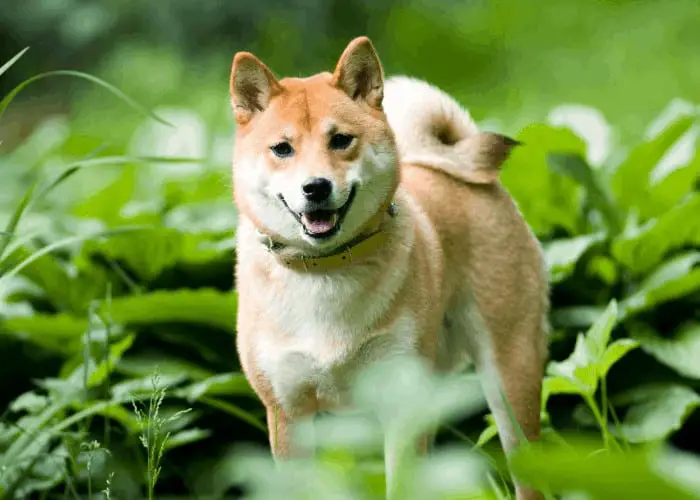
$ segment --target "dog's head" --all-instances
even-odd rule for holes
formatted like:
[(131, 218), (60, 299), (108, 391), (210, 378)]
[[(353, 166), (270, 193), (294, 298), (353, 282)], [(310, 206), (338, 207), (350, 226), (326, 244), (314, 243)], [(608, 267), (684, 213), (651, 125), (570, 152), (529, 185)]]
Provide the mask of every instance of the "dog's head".
[(241, 51), (234, 56), (230, 87), (237, 127), (234, 150), (234, 196), (240, 212), (254, 222), (258, 229), (288, 244), (321, 250), (337, 246), (353, 238), (393, 196), (398, 182), (398, 161), (394, 137), (382, 110), (383, 74), (379, 59), (369, 39), (362, 37), (352, 41), (342, 54), (333, 73), (323, 73), (307, 78), (286, 78), (278, 80), (268, 68), (252, 54)]

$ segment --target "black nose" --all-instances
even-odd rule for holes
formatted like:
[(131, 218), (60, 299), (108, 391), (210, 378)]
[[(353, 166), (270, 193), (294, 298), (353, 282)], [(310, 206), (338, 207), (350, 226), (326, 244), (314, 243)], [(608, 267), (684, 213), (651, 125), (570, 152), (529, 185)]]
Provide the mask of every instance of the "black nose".
[(313, 177), (306, 182), (302, 187), (303, 195), (310, 201), (317, 202), (321, 202), (327, 199), (330, 195), (332, 191), (332, 184), (328, 179), (321, 177)]

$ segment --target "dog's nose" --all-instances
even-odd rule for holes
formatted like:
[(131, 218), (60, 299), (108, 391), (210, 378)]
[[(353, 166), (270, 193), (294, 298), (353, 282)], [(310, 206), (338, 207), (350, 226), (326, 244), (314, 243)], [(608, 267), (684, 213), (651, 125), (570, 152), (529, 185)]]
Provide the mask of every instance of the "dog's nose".
[(302, 186), (303, 193), (307, 200), (315, 202), (321, 202), (326, 200), (330, 195), (332, 191), (332, 184), (328, 179), (321, 177), (312, 177)]

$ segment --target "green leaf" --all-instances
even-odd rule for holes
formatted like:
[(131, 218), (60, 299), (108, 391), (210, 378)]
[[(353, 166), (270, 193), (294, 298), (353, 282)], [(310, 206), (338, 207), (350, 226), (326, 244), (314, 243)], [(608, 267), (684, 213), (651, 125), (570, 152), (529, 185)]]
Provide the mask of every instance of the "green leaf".
[(670, 367), (683, 376), (700, 380), (700, 323), (690, 323), (679, 329), (671, 338), (661, 337), (650, 328), (638, 328), (633, 331), (633, 336), (641, 343), (641, 348), (662, 363)]
[(566, 440), (576, 446), (531, 446), (521, 449), (514, 453), (510, 462), (512, 471), (525, 483), (546, 488), (555, 493), (574, 492), (586, 492), (597, 500), (636, 500), (644, 498), (657, 499), (691, 500), (696, 498), (685, 489), (676, 485), (657, 472), (648, 453), (642, 450), (624, 453), (613, 453), (600, 450), (599, 446), (586, 443), (579, 443), (577, 439), (570, 438)]
[(679, 118), (654, 138), (641, 144), (632, 150), (626, 159), (615, 169), (611, 181), (611, 186), (619, 206), (626, 211), (647, 203), (649, 199), (649, 193), (650, 175), (658, 163), (672, 146), (688, 131), (695, 121), (695, 117), (686, 115)]
[(554, 240), (543, 245), (544, 255), (550, 274), (552, 283), (558, 283), (569, 277), (573, 272), (577, 262), (585, 252), (604, 239), (604, 235), (600, 234), (590, 234), (567, 239)]
[(175, 394), (179, 397), (184, 398), (191, 402), (197, 400), (202, 396), (222, 396), (243, 395), (254, 396), (255, 394), (252, 389), (245, 376), (241, 373), (226, 373), (218, 374), (209, 378), (178, 390)]
[(29, 49), (29, 47), (26, 47), (23, 49), (14, 56), (1, 67), (0, 68), (0, 76), (3, 74), (21, 58)]
[(653, 181), (649, 188), (648, 194), (650, 199), (648, 203), (640, 207), (640, 217), (645, 220), (662, 215), (683, 201), (683, 199), (693, 192), (697, 181), (700, 177), (700, 150), (698, 150), (692, 160), (686, 165), (676, 169), (664, 176), (663, 178)]
[(612, 366), (629, 352), (639, 346), (639, 342), (632, 339), (619, 339), (610, 344), (605, 351), (602, 359), (598, 365), (598, 373), (601, 378), (606, 376)]
[(106, 379), (108, 375), (114, 371), (116, 365), (127, 350), (132, 346), (135, 339), (135, 335), (128, 335), (109, 346), (109, 354), (108, 359), (100, 361), (97, 365), (93, 367), (89, 375), (88, 383), (88, 387), (96, 387), (102, 384)]
[(25, 317), (14, 317), (0, 320), (0, 334), (15, 336), (32, 342), (43, 347), (56, 351), (65, 355), (70, 355), (80, 349), (80, 339), (89, 327), (87, 319), (74, 317), (67, 314), (48, 315), (43, 313)]
[(630, 228), (614, 240), (611, 249), (612, 255), (621, 263), (634, 272), (641, 274), (647, 272), (662, 261), (670, 251), (689, 245), (700, 246), (700, 193), (695, 193), (656, 219), (650, 221), (640, 228)]
[[(547, 373), (552, 376), (566, 380), (570, 382), (572, 386), (576, 387), (579, 394), (591, 394), (595, 393), (597, 387), (596, 360), (590, 349), (590, 342), (588, 342), (583, 334), (578, 334), (574, 351), (566, 360), (559, 362), (550, 362), (547, 368)], [(555, 384), (556, 385), (563, 386), (563, 381)]]
[(596, 306), (573, 306), (554, 309), (551, 314), (552, 323), (560, 327), (575, 328), (582, 328), (591, 326), (603, 313), (604, 308)]
[(545, 234), (557, 227), (565, 228), (570, 234), (577, 234), (577, 224), (580, 217), (580, 187), (570, 179), (548, 168), (546, 159), (548, 154), (554, 152), (564, 153), (585, 154), (586, 144), (570, 130), (543, 124), (534, 124), (525, 128), (516, 138), (525, 145), (514, 149), (504, 167), (500, 177), (505, 186), (518, 203), (520, 209), (537, 234)]
[(700, 252), (689, 252), (678, 256), (661, 266), (646, 279), (635, 293), (621, 302), (620, 319), (627, 318), (642, 311), (647, 310), (659, 304), (681, 298), (700, 289), (700, 269), (697, 265), (700, 261)]
[[(127, 204), (132, 198), (135, 190), (136, 174), (134, 165), (127, 165), (122, 170), (119, 176), (112, 182), (104, 188), (98, 191), (91, 197), (79, 203), (73, 208), (72, 212), (76, 215), (87, 218), (95, 218), (105, 222), (109, 226), (115, 226), (124, 219), (121, 214), (123, 206)], [(109, 200), (108, 204), (104, 200)]]
[(35, 414), (47, 407), (50, 402), (46, 396), (39, 395), (34, 392), (28, 392), (21, 395), (11, 403), (9, 407), (11, 411), (16, 412), (25, 411), (32, 414)]
[(124, 235), (131, 232), (136, 232), (151, 229), (147, 226), (126, 226), (120, 228), (108, 231), (100, 231), (84, 235), (67, 237), (54, 242), (38, 250), (17, 264), (4, 274), (0, 275), (0, 284), (21, 272), (24, 268), (43, 256), (50, 253), (54, 250), (92, 239), (106, 238)]
[(164, 445), (164, 449), (167, 450), (183, 446), (200, 441), (209, 437), (212, 435), (212, 430), (204, 429), (194, 427), (175, 433), (169, 436)]
[(595, 360), (599, 362), (609, 341), (612, 330), (615, 325), (618, 311), (617, 307), (617, 303), (613, 298), (603, 313), (591, 327), (586, 334), (586, 338), (589, 344), (589, 348)]
[(493, 439), (498, 436), (498, 429), (496, 423), (491, 423), (481, 432), (475, 445), (478, 448), (482, 448), (486, 444)]
[(221, 292), (211, 289), (202, 289), (192, 290), (184, 289), (172, 291), (162, 290), (146, 294), (116, 298), (111, 301), (111, 316), (116, 323), (135, 325), (142, 325), (172, 322), (179, 322), (203, 324), (222, 329), (231, 333), (235, 333), (235, 321), (237, 306), (237, 294), (229, 292)]
[(693, 411), (700, 406), (700, 396), (688, 387), (677, 385), (654, 385), (638, 387), (616, 399), (618, 404), (631, 404), (621, 425), (622, 433), (629, 442), (634, 443), (662, 440), (681, 428), (684, 422)]
[(623, 226), (622, 219), (615, 204), (612, 196), (607, 187), (598, 177), (597, 172), (592, 169), (580, 154), (572, 154), (550, 153), (547, 158), (550, 166), (554, 171), (571, 178), (584, 187), (592, 205), (598, 209), (604, 217), (608, 228), (612, 234), (616, 234), (620, 232)]

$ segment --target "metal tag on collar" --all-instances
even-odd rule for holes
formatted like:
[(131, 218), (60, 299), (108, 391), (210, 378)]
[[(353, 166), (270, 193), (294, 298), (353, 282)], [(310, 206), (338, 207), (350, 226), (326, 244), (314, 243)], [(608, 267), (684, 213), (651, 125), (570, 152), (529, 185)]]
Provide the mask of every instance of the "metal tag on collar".
[(392, 217), (396, 216), (398, 213), (398, 207), (395, 202), (392, 202), (389, 206), (388, 210), (388, 214)]
[(346, 247), (344, 251), (343, 252), (344, 255), (346, 255), (349, 263), (352, 263), (352, 258), (351, 247)]

